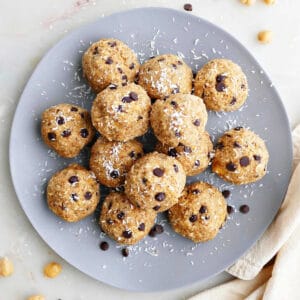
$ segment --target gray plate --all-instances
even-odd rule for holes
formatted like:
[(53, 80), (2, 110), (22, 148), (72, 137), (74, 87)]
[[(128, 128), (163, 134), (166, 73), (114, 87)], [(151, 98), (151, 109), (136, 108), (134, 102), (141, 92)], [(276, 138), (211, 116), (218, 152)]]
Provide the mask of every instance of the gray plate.
[[(237, 259), (257, 240), (271, 222), (279, 208), (286, 191), (291, 172), (292, 150), (289, 124), (284, 108), (276, 91), (258, 63), (240, 43), (221, 29), (197, 17), (178, 11), (161, 8), (143, 8), (115, 14), (78, 29), (64, 38), (46, 54), (37, 67), (25, 88), (16, 111), (11, 133), (10, 148), (11, 174), (20, 203), (32, 224), (44, 240), (62, 257), (83, 272), (103, 282), (123, 289), (139, 291), (155, 291), (173, 289), (205, 279), (223, 270)], [(218, 186), (221, 190), (228, 189), (232, 192), (228, 202), (236, 208), (236, 212), (230, 216), (225, 226), (213, 241), (197, 245), (175, 234), (170, 228), (164, 215), (160, 216), (159, 222), (164, 224), (166, 231), (155, 239), (148, 237), (137, 245), (131, 248), (129, 258), (123, 258), (120, 253), (120, 248), (100, 231), (96, 220), (97, 214), (77, 224), (68, 224), (61, 221), (47, 209), (45, 194), (46, 183), (53, 173), (74, 161), (60, 158), (43, 144), (39, 133), (40, 117), (43, 110), (52, 105), (63, 102), (75, 103), (90, 108), (94, 96), (81, 76), (80, 65), (81, 56), (91, 42), (106, 37), (114, 37), (124, 41), (137, 52), (141, 61), (159, 53), (179, 53), (194, 70), (198, 70), (209, 58), (224, 57), (234, 60), (242, 67), (248, 77), (250, 93), (247, 103), (241, 110), (233, 113), (210, 113), (207, 128), (214, 140), (225, 130), (239, 125), (250, 127), (266, 141), (270, 153), (269, 172), (260, 182), (244, 186), (234, 186), (226, 183), (219, 179), (209, 170), (199, 176), (191, 178), (187, 181), (204, 180)], [(87, 148), (76, 160), (86, 166), (89, 149)], [(98, 245), (101, 240), (108, 240), (110, 245), (109, 251), (100, 251)], [(250, 212), (246, 215), (239, 213), (238, 209), (241, 204), (249, 204)]]

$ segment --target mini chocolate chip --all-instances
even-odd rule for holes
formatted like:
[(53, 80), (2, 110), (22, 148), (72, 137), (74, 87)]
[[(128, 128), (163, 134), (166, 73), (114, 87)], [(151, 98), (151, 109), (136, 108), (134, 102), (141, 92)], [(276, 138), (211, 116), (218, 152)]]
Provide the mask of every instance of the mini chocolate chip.
[(127, 75), (123, 74), (125, 75), (122, 75), (122, 78), (121, 76), (122, 80), (128, 81), (127, 80)]
[(114, 84), (110, 84), (109, 87), (109, 89), (113, 90), (117, 89), (117, 85)]
[(71, 110), (73, 112), (77, 112), (78, 110), (78, 108), (76, 107), (71, 107), (70, 111)]
[(78, 177), (74, 175), (75, 176), (71, 176), (68, 180), (70, 184), (75, 184), (73, 183), (79, 182), (79, 178)]
[(84, 198), (87, 200), (90, 200), (92, 197), (92, 193), (89, 191), (88, 191), (84, 194)]
[(171, 101), (170, 103), (174, 108), (178, 108), (178, 105), (176, 101)]
[(194, 222), (196, 222), (198, 218), (197, 219), (197, 215), (191, 215), (189, 219), (189, 221), (193, 223)]
[(57, 118), (56, 121), (58, 125), (63, 125), (65, 123), (65, 119), (61, 116)]
[(52, 132), (49, 132), (48, 135), (47, 134), (49, 140), (51, 141), (55, 141), (56, 139), (56, 134)]
[(72, 195), (71, 193), (71, 199), (76, 202), (76, 200), (77, 202), (79, 198), (77, 193), (73, 193)]
[(114, 223), (112, 219), (107, 219), (106, 222), (107, 224), (112, 225)]
[(146, 178), (142, 178), (143, 185), (144, 184), (146, 184), (148, 180)]
[(132, 232), (130, 230), (127, 230), (123, 231), (122, 235), (123, 237), (128, 239), (132, 237)]
[(191, 147), (187, 146), (184, 145), (183, 150), (185, 153), (191, 153), (192, 151)]
[(119, 220), (123, 220), (125, 217), (125, 213), (121, 211), (121, 213), (120, 211), (117, 215), (117, 217)]
[(194, 164), (197, 168), (198, 167), (200, 166), (200, 161), (198, 160), (196, 160)]
[(206, 215), (204, 216), (205, 220), (209, 220), (210, 218), (211, 217)]
[(93, 51), (93, 55), (99, 54), (98, 53), (98, 47), (96, 46)]
[(192, 192), (192, 194), (199, 194), (200, 192), (200, 190), (198, 189), (194, 189), (190, 192)]
[(121, 75), (122, 73), (123, 75), (123, 70), (119, 67), (117, 69)]
[(216, 90), (219, 92), (224, 92), (226, 88), (226, 85), (222, 82), (218, 82), (215, 86)]
[(142, 120), (144, 118), (142, 116), (138, 116), (138, 120)]
[(124, 112), (123, 109), (122, 105), (119, 105), (117, 109), (117, 112)]
[(241, 89), (245, 89), (246, 88), (245, 84), (242, 84), (241, 87)]
[(157, 211), (161, 208), (160, 207), (159, 205), (156, 206), (155, 207), (154, 205), (153, 210)]
[(134, 69), (135, 64), (133, 63), (132, 62), (129, 66), (129, 70), (130, 68), (131, 70)]
[(259, 161), (260, 163), (261, 159), (261, 156), (257, 155), (253, 155), (253, 157), (255, 161)]
[(166, 196), (164, 192), (160, 192), (155, 195), (155, 200), (159, 201), (160, 202), (164, 200)]
[(229, 171), (234, 172), (237, 168), (235, 164), (231, 162), (230, 162), (226, 164), (226, 169)]
[(109, 246), (109, 244), (105, 241), (104, 241), (100, 243), (100, 249), (104, 251), (108, 250)]
[(131, 151), (128, 155), (129, 155), (129, 157), (133, 159), (134, 157), (135, 159), (135, 151)]
[(179, 138), (180, 136), (181, 138), (181, 133), (177, 130), (175, 132), (175, 136)]
[(164, 174), (164, 170), (160, 168), (157, 168), (153, 169), (153, 174), (158, 177), (162, 177)]
[(81, 137), (86, 138), (88, 137), (89, 133), (87, 129), (85, 128), (84, 128), (80, 130), (80, 133)]
[(243, 156), (240, 160), (240, 165), (243, 167), (245, 167), (249, 165), (250, 163), (249, 157), (245, 156)]
[(127, 82), (123, 82), (122, 85), (122, 86), (126, 86), (127, 84)]
[(235, 127), (234, 129), (235, 131), (239, 131), (244, 128), (241, 126), (237, 126), (239, 127)]
[(110, 177), (114, 179), (118, 178), (119, 176), (120, 175), (118, 170), (114, 170), (110, 172)]
[(112, 46), (110, 47), (115, 47), (117, 45), (116, 41), (112, 41), (114, 42), (108, 42), (108, 45)]
[(234, 105), (237, 101), (236, 97), (233, 97), (230, 103), (230, 105)]
[(61, 135), (64, 137), (69, 137), (71, 134), (71, 130), (67, 129), (68, 130), (64, 130)]
[(137, 93), (133, 92), (130, 92), (129, 95), (130, 98), (135, 101), (138, 100), (138, 96)]
[(175, 163), (173, 166), (175, 172), (178, 173), (179, 171), (179, 169), (177, 165)]
[(177, 69), (177, 65), (176, 64), (172, 64), (172, 67), (175, 69)]
[(234, 212), (234, 208), (232, 206), (228, 205), (227, 206), (227, 213), (230, 214)]
[(224, 148), (224, 146), (223, 142), (218, 142), (216, 145), (216, 149), (219, 149), (220, 150)]
[(131, 103), (133, 101), (130, 97), (126, 96), (122, 98), (122, 102), (125, 103)]
[(176, 157), (177, 156), (177, 152), (175, 148), (171, 148), (169, 149), (167, 155), (168, 153), (168, 156)]
[(196, 119), (193, 123), (194, 125), (198, 127), (199, 125), (200, 127), (200, 119)]
[(139, 232), (140, 231), (144, 231), (145, 229), (145, 223), (141, 223), (138, 227)]
[(224, 198), (228, 198), (230, 196), (231, 192), (228, 190), (224, 190), (223, 189), (222, 194)]
[(244, 204), (245, 205), (241, 205), (239, 209), (241, 213), (245, 214), (249, 212), (250, 209), (248, 205)]
[(235, 141), (233, 145), (234, 145), (235, 148), (241, 148), (241, 145), (237, 142)]
[(180, 91), (179, 87), (175, 87), (174, 89), (173, 87), (172, 94), (174, 94), (181, 92)]
[(160, 58), (156, 61), (161, 62), (165, 60), (165, 58)]
[(121, 252), (122, 252), (123, 257), (128, 257), (129, 256), (129, 252), (128, 248), (123, 248)]
[(159, 224), (155, 224), (153, 227), (153, 228), (157, 234), (160, 234), (164, 232), (164, 230), (163, 226)]
[(183, 65), (182, 61), (179, 60), (177, 61), (178, 65)]
[(113, 61), (111, 57), (108, 57), (105, 62), (106, 64), (110, 64), (109, 65), (113, 63)]
[(207, 212), (207, 207), (203, 205), (202, 205), (199, 210), (199, 213), (203, 214)]
[(188, 3), (186, 3), (185, 5), (184, 3), (184, 8), (183, 6), (184, 10), (188, 11), (192, 11), (193, 9), (192, 4)]

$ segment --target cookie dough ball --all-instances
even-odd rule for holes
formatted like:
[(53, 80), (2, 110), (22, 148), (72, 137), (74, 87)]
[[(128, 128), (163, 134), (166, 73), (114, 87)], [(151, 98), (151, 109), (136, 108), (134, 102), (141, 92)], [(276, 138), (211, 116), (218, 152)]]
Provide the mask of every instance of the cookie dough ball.
[(241, 107), (245, 102), (248, 95), (248, 86), (247, 79), (240, 66), (227, 59), (214, 59), (205, 64), (201, 70), (197, 74), (194, 84), (194, 94), (201, 97), (204, 101), (208, 109), (216, 111), (234, 111)]
[(227, 207), (226, 202), (220, 191), (209, 184), (202, 182), (196, 182), (186, 187), (177, 204), (172, 207), (169, 211), (169, 219), (172, 227), (177, 233), (195, 242), (195, 243), (208, 241), (214, 238), (225, 221), (227, 214)]
[(121, 244), (131, 245), (136, 243), (142, 239), (147, 235), (154, 224), (156, 213), (152, 210), (146, 210), (136, 207), (130, 202), (125, 194), (117, 193), (110, 193), (105, 199), (103, 203), (100, 218), (100, 225), (103, 231), (116, 241)]
[(177, 203), (185, 184), (186, 176), (182, 165), (175, 159), (164, 154), (156, 152), (154, 152), (144, 156), (133, 165), (128, 174), (125, 183), (125, 192), (132, 203), (140, 207), (147, 209), (152, 209), (158, 212), (164, 211)]
[(212, 171), (219, 175), (224, 180), (237, 184), (245, 184), (257, 181), (265, 175), (269, 156), (268, 151), (264, 142), (258, 135), (251, 131), (237, 126), (236, 128), (228, 131), (219, 139), (216, 148), (215, 156), (212, 165)]
[(192, 87), (192, 81), (193, 77), (191, 68), (180, 58), (178, 56), (170, 54), (166, 54), (164, 55), (160, 55), (145, 62), (140, 68), (138, 83), (145, 89), (150, 97), (154, 99), (163, 99), (168, 96), (172, 94), (179, 93), (191, 93)]
[(104, 89), (111, 84), (126, 85), (126, 83), (134, 81), (140, 66), (135, 53), (125, 44), (119, 40), (110, 38), (111, 39), (102, 39), (92, 44), (84, 54), (82, 59), (83, 73), (90, 85), (97, 93)]
[(109, 142), (103, 138), (99, 138), (93, 146), (91, 150), (90, 165), (91, 170), (94, 172), (97, 178), (100, 183), (109, 187), (117, 187), (124, 183), (125, 179), (125, 176), (130, 169), (134, 162), (143, 155), (143, 149), (142, 144), (135, 140), (133, 140), (126, 142)]
[(126, 86), (110, 86), (98, 94), (93, 104), (91, 112), (92, 122), (95, 127), (104, 137), (110, 141), (127, 141), (144, 134), (148, 130), (149, 124), (149, 115), (151, 107), (151, 101), (147, 94), (143, 88), (133, 83)]
[(99, 186), (96, 180), (94, 173), (77, 164), (72, 164), (53, 175), (48, 184), (47, 189), (47, 200), (50, 210), (59, 217), (68, 222), (76, 222), (86, 217), (94, 212), (99, 201)]
[(187, 176), (193, 176), (202, 172), (207, 168), (210, 162), (211, 154), (213, 150), (213, 145), (210, 138), (209, 134), (207, 132), (203, 132), (197, 144), (189, 146), (180, 144), (176, 147), (171, 147), (165, 144), (158, 142), (156, 149), (158, 151), (173, 157), (177, 159), (182, 165)]
[(94, 135), (94, 131), (88, 111), (78, 106), (63, 103), (51, 107), (45, 110), (42, 115), (41, 128), (41, 134), (44, 141), (49, 147), (56, 151), (59, 155), (67, 158), (71, 158), (77, 156), (84, 146), (91, 142)]
[(187, 94), (175, 94), (164, 100), (158, 100), (153, 104), (150, 119), (151, 125), (156, 136), (159, 141), (172, 147), (176, 147), (181, 143), (185, 145), (189, 145), (196, 144), (199, 140), (201, 135), (205, 129), (205, 126), (207, 122), (207, 113), (206, 108), (201, 98)]

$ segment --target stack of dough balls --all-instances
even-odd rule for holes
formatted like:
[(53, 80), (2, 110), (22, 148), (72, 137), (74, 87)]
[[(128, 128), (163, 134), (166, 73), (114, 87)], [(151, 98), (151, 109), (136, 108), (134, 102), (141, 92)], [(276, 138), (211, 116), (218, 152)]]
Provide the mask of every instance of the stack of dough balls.
[[(259, 137), (250, 131), (242, 128), (237, 128), (226, 133), (218, 142), (215, 151), (206, 127), (208, 116), (207, 109), (218, 111), (232, 111), (241, 107), (247, 98), (248, 92), (247, 79), (239, 66), (227, 59), (216, 59), (209, 62), (198, 72), (194, 81), (194, 92), (192, 96), (193, 76), (191, 68), (178, 56), (171, 54), (160, 55), (152, 58), (140, 65), (135, 53), (125, 44), (119, 40), (110, 38), (100, 40), (91, 45), (82, 57), (83, 75), (95, 93), (97, 93), (90, 112), (79, 106), (63, 103), (50, 107), (43, 112), (41, 124), (41, 134), (45, 143), (59, 155), (65, 158), (75, 158), (85, 146), (90, 145), (89, 170), (77, 164), (72, 164), (54, 174), (47, 186), (47, 199), (49, 208), (58, 216), (68, 222), (76, 222), (93, 213), (100, 200), (99, 183), (112, 189), (102, 203), (99, 223), (103, 231), (120, 244), (132, 245), (144, 238), (154, 225), (157, 213), (168, 211), (170, 222), (174, 230), (181, 235), (197, 243), (213, 239), (227, 218), (226, 201), (218, 189), (204, 182), (197, 182), (185, 187), (186, 176), (193, 176), (205, 171), (210, 164), (213, 156), (212, 170), (222, 178), (236, 184), (242, 184), (256, 181), (265, 175), (268, 158), (268, 153), (264, 143)], [(150, 125), (157, 140), (154, 152), (145, 154), (142, 143), (136, 139), (149, 131)], [(96, 130), (101, 135), (91, 146)]]

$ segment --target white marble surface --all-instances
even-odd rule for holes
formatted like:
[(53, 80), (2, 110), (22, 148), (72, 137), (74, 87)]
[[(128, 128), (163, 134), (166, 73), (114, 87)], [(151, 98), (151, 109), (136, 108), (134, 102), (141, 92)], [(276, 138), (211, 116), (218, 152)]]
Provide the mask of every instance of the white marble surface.
[[(8, 1), (0, 0), (0, 133), (0, 256), (7, 255), (15, 262), (15, 273), (11, 278), (0, 279), (0, 300), (23, 299), (34, 293), (41, 293), (48, 299), (76, 300), (95, 299), (152, 299), (183, 299), (206, 287), (231, 277), (222, 274), (204, 283), (174, 291), (155, 294), (136, 294), (116, 289), (91, 279), (62, 260), (47, 246), (37, 234), (25, 216), (17, 200), (10, 178), (8, 156), (9, 134), (15, 108), (23, 88), (35, 66), (47, 50), (72, 29), (114, 12), (142, 6), (162, 6), (180, 9), (186, 1), (176, 0), (151, 1), (141, 0), (46, 0)], [(300, 93), (300, 24), (299, 19), (300, 1), (292, 0), (278, 0), (276, 6), (268, 7), (260, 1), (253, 7), (246, 7), (240, 4), (238, 0), (225, 1), (221, 0), (192, 0), (194, 8), (193, 13), (211, 21), (227, 30), (242, 42), (253, 54), (269, 74), (280, 93), (288, 114), (292, 126), (300, 122), (300, 106), (298, 97)], [(52, 260), (60, 262), (63, 266), (63, 273), (57, 278), (53, 280), (43, 278), (42, 269), (45, 263)], [(257, 43), (255, 34), (262, 29), (271, 29), (274, 33), (274, 41), (269, 45), (264, 46)]]

